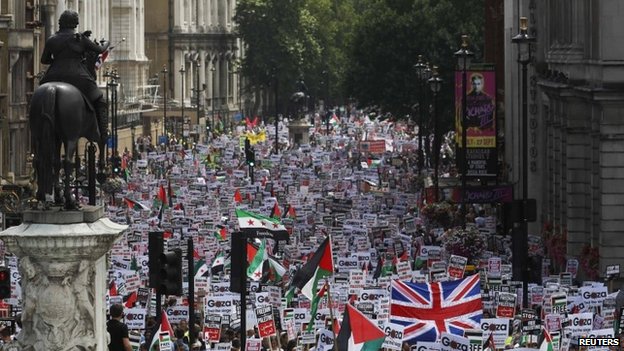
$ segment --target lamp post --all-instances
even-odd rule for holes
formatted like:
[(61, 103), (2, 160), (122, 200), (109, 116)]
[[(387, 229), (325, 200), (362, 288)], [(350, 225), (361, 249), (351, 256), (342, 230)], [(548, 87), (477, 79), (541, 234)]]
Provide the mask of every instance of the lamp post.
[(278, 82), (277, 69), (275, 69), (274, 74), (274, 96), (275, 102), (274, 100), (275, 106), (275, 155), (279, 154), (279, 115), (278, 110), (279, 108), (278, 103), (279, 105), (278, 92)]
[(429, 84), (432, 92), (433, 98), (433, 111), (434, 133), (434, 142), (433, 140), (434, 148), (433, 156), (434, 158), (434, 189), (435, 193), (434, 197), (434, 201), (438, 203), (439, 193), (439, 184), (438, 180), (439, 164), (440, 144), (439, 140), (437, 108), (437, 96), (441, 88), (443, 80), (439, 78), (437, 66), (433, 66), (432, 73), (432, 77), (427, 80)]
[(424, 157), (422, 137), (424, 130), (422, 121), (424, 101), (424, 81), (427, 79), (425, 70), (429, 67), (423, 61), (423, 56), (418, 54), (418, 60), (414, 67), (415, 68), (418, 80), (419, 91), (420, 95), (418, 101), (418, 165), (419, 173), (421, 173), (424, 165)]
[(181, 114), (183, 127), (185, 122), (184, 115), (184, 110), (185, 86), (184, 87), (185, 79), (185, 75), (186, 71), (185, 69), (185, 65), (184, 62), (181, 66), (180, 70), (179, 70), (181, 78)]
[(163, 135), (165, 139), (165, 150), (169, 149), (168, 148), (167, 127), (166, 129), (167, 109), (167, 77), (168, 71), (166, 65), (163, 65), (161, 72), (163, 75), (163, 88), (164, 86), (163, 93), (164, 108), (163, 111)]
[(110, 80), (111, 91), (111, 95), (112, 111), (111, 115), (112, 139), (112, 156), (117, 158), (118, 148), (118, 123), (117, 119), (118, 105), (118, 93), (117, 89), (119, 76), (116, 69), (114, 69), (110, 75), (111, 81)]
[(518, 45), (518, 61), (522, 68), (522, 121), (522, 188), (523, 218), (521, 219), (522, 231), (522, 239), (519, 241), (522, 247), (522, 251), (513, 249), (518, 253), (521, 252), (524, 256), (522, 263), (522, 274), (524, 303), (524, 307), (528, 307), (528, 302), (526, 296), (528, 296), (528, 257), (528, 227), (527, 218), (528, 182), (528, 101), (527, 67), (531, 60), (531, 43), (535, 42), (535, 38), (528, 34), (528, 22), (526, 17), (520, 17), (520, 33), (512, 38), (512, 42)]
[(467, 131), (466, 127), (467, 123), (467, 88), (467, 73), (473, 53), (468, 48), (468, 35), (462, 35), (462, 41), (461, 48), (454, 54), (458, 60), (458, 65), (462, 72), (462, 109), (461, 124), (462, 158), (461, 162), (462, 168), (462, 199), (461, 197), (462, 209), (461, 213), (462, 221), (462, 228), (465, 229), (466, 227), (467, 202), (466, 195), (467, 170), (468, 166), (467, 159)]
[[(211, 105), (212, 111), (210, 131), (211, 130), (213, 136), (214, 136), (215, 120), (214, 121), (215, 115), (215, 76), (216, 68), (214, 62), (210, 70), (211, 72), (212, 78), (212, 82)], [(199, 99), (199, 95), (198, 93), (198, 97)]]
[(133, 161), (136, 160), (136, 153), (135, 134), (136, 128), (134, 122), (132, 122), (131, 127), (131, 139), (132, 159)]

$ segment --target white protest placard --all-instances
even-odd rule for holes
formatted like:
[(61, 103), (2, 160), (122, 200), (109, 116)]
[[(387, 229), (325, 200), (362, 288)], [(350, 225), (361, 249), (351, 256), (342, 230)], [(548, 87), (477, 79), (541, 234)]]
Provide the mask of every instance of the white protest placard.
[(441, 351), (442, 344), (435, 342), (427, 342), (421, 341), (423, 342), (417, 342), (415, 347), (413, 346), (412, 345), (411, 351)]
[(126, 308), (124, 312), (125, 312), (125, 323), (130, 330), (140, 330), (145, 328), (146, 310), (145, 308)]
[(232, 347), (231, 344), (232, 343), (226, 342), (222, 343), (218, 343), (214, 344), (214, 346), (213, 350), (216, 351), (230, 351)]
[(332, 331), (331, 331), (327, 329), (323, 329), (320, 334), (319, 337), (316, 350), (319, 351), (329, 351), (333, 349), (334, 341), (333, 335)]
[(346, 257), (342, 258), (337, 259), (337, 267), (339, 272), (346, 272), (354, 270), (359, 270), (360, 268), (356, 257)]
[(584, 335), (588, 334), (593, 328), (593, 312), (587, 312), (583, 313), (579, 313), (567, 315), (570, 322), (568, 327), (565, 327), (572, 333)]
[(363, 271), (359, 271), (353, 270), (349, 272), (349, 294), (359, 294), (361, 290), (365, 287), (366, 283), (366, 277)]
[(467, 258), (462, 256), (455, 255), (451, 255), (449, 259), (449, 264), (447, 270), (448, 275), (451, 280), (462, 279), (464, 275), (465, 269), (467, 262)]
[(608, 295), (608, 291), (606, 286), (584, 286), (579, 289), (580, 294), (587, 305), (591, 307), (595, 307), (602, 306), (603, 302)]
[(253, 338), (246, 340), (246, 350), (249, 351), (261, 351), (261, 339)]
[(397, 270), (397, 274), (400, 280), (410, 280), (412, 276), (412, 270), (409, 262), (407, 261), (399, 261), (396, 266)]
[(502, 261), (500, 257), (490, 257), (488, 260), (488, 277), (501, 277), (502, 273)]
[(167, 317), (170, 323), (177, 324), (181, 322), (183, 320), (187, 321), (189, 317), (188, 315), (189, 311), (189, 310), (188, 306), (173, 306), (166, 309), (166, 311)]
[(481, 320), (481, 329), (483, 332), (483, 343), (485, 344), (491, 333), (495, 344), (497, 348), (504, 348), (506, 338), (510, 335), (509, 318), (485, 318)]
[(391, 323), (387, 321), (384, 324), (383, 330), (386, 335), (386, 337), (382, 346), (385, 349), (401, 351), (402, 341), (403, 343), (403, 338), (404, 326), (399, 324)]
[(440, 339), (441, 347), (441, 351), (470, 350), (470, 344), (468, 338), (452, 334), (446, 332), (442, 332)]

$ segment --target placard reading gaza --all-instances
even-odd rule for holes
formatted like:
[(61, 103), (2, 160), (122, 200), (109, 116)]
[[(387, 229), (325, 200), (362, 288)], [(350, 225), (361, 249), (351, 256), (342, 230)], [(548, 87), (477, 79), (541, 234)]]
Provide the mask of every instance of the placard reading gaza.
[(262, 338), (271, 336), (276, 335), (276, 329), (275, 324), (273, 318), (272, 306), (265, 306), (256, 309), (256, 317), (258, 326), (259, 336)]
[(126, 308), (125, 311), (125, 323), (128, 327), (128, 329), (133, 330), (139, 330), (145, 328), (146, 308)]
[(443, 332), (442, 331), (440, 339), (441, 347), (441, 351), (458, 351), (456, 350), (465, 351), (470, 351), (470, 344), (467, 338)]

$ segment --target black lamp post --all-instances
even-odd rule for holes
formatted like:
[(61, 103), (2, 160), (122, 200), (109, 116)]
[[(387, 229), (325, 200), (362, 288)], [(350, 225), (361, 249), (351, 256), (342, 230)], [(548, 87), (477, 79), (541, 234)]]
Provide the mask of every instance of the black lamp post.
[(180, 97), (181, 101), (181, 110), (182, 124), (184, 127), (184, 120), (185, 122), (184, 115), (184, 111), (185, 85), (184, 87), (185, 79), (185, 75), (186, 71), (185, 68), (185, 64), (183, 63), (179, 71), (180, 72), (181, 80), (181, 93)]
[(163, 75), (163, 88), (164, 86), (163, 93), (164, 104), (163, 115), (163, 135), (165, 139), (165, 150), (169, 149), (168, 148), (167, 127), (166, 129), (167, 111), (167, 77), (168, 71), (166, 65), (163, 65), (161, 72)]
[(119, 76), (116, 69), (114, 69), (110, 75), (111, 81), (110, 80), (111, 92), (111, 99), (112, 107), (111, 120), (113, 136), (112, 145), (112, 153), (113, 157), (117, 157), (118, 149), (118, 119), (117, 121), (118, 113), (118, 92), (117, 88), (119, 84), (118, 82)]
[(466, 188), (468, 163), (467, 162), (467, 112), (467, 71), (470, 67), (470, 63), (473, 53), (468, 48), (468, 35), (462, 35), (462, 42), (461, 47), (455, 54), (458, 60), (458, 65), (462, 72), (462, 102), (461, 131), (462, 151), (461, 155), (462, 175), (462, 196), (461, 200), (462, 204), (462, 228), (465, 229), (466, 225), (467, 203)]
[(425, 70), (429, 67), (423, 61), (423, 56), (418, 54), (418, 60), (414, 67), (415, 68), (418, 80), (419, 91), (418, 108), (418, 165), (419, 173), (422, 172), (423, 167), (424, 163), (424, 158), (423, 145), (422, 138), (424, 130), (422, 120), (424, 101), (424, 81), (427, 79)]
[(522, 250), (515, 250), (514, 254), (522, 252), (524, 258), (522, 261), (522, 274), (524, 303), (524, 307), (528, 307), (528, 283), (529, 279), (528, 275), (528, 236), (527, 209), (526, 211), (528, 196), (528, 145), (527, 141), (528, 137), (528, 100), (527, 67), (531, 60), (531, 43), (535, 42), (535, 38), (528, 34), (528, 22), (526, 17), (520, 17), (520, 33), (512, 38), (512, 42), (518, 45), (518, 61), (522, 68), (522, 128), (522, 187), (523, 217), (521, 221), (522, 229), (522, 240), (519, 240), (522, 246)]
[(275, 155), (279, 154), (279, 115), (278, 111), (279, 107), (278, 88), (278, 83), (279, 79), (277, 74), (277, 70), (275, 67), (274, 69), (273, 75), (274, 79), (274, 92), (275, 114)]
[(132, 122), (131, 127), (131, 143), (132, 155), (132, 159), (133, 161), (136, 160), (136, 153), (135, 134), (136, 128), (134, 122)]
[(434, 189), (435, 193), (434, 197), (434, 201), (438, 203), (439, 197), (439, 183), (438, 179), (440, 146), (439, 138), (437, 109), (437, 96), (441, 88), (443, 80), (438, 76), (437, 66), (433, 66), (432, 73), (432, 77), (427, 80), (429, 84), (432, 92), (433, 98), (433, 110), (434, 134), (434, 142), (433, 140), (434, 148), (433, 156), (434, 158)]
[(216, 68), (214, 62), (213, 64), (210, 70), (211, 70), (212, 74), (212, 86), (211, 103), (212, 111), (211, 122), (210, 131), (214, 137), (215, 129), (215, 82)]

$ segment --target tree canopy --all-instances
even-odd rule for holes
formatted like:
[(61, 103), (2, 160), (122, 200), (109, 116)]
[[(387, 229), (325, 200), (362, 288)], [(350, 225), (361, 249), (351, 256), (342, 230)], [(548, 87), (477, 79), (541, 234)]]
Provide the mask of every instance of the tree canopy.
[[(286, 99), (295, 91), (295, 82), (300, 78), (304, 79), (312, 100), (329, 98), (331, 103), (344, 103), (347, 97), (352, 97), (362, 106), (375, 106), (396, 116), (404, 116), (413, 112), (411, 108), (417, 100), (419, 86), (414, 68), (418, 54), (423, 55), (427, 61), (438, 66), (444, 82), (439, 101), (451, 101), (453, 92), (452, 73), (455, 66), (454, 52), (459, 48), (461, 34), (468, 34), (471, 38), (471, 50), (475, 51), (478, 61), (482, 40), (484, 0), (239, 0), (234, 20), (246, 47), (242, 70), (250, 86), (267, 87), (278, 82), (281, 101)], [(448, 114), (452, 109), (452, 103), (445, 103)]]

